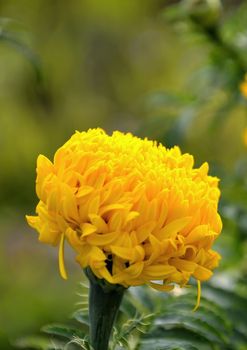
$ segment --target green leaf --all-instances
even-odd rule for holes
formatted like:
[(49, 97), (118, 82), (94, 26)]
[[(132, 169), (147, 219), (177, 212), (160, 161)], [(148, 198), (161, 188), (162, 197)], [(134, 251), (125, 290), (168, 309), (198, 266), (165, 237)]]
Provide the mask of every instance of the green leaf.
[(41, 331), (51, 335), (61, 337), (66, 338), (70, 340), (74, 338), (75, 337), (84, 338), (86, 334), (81, 330), (80, 329), (64, 325), (56, 324), (51, 324), (42, 327)]
[(88, 314), (85, 313), (85, 311), (78, 309), (80, 310), (77, 310), (73, 313), (71, 317), (81, 324), (84, 325), (85, 329), (88, 329), (89, 325), (89, 318)]
[(192, 311), (194, 307), (195, 303), (194, 297), (188, 296), (182, 296), (178, 298), (174, 298), (168, 302), (163, 304), (163, 308), (161, 308), (161, 313), (163, 312), (168, 313), (182, 315), (186, 317), (189, 315), (190, 319), (201, 320), (213, 326), (220, 330), (224, 334), (227, 329), (228, 333), (231, 330), (230, 323), (227, 319), (226, 313), (214, 303), (204, 298), (201, 299), (200, 305), (199, 309), (195, 312)]
[(131, 349), (133, 348), (128, 345), (131, 343), (130, 339), (133, 338), (133, 333), (136, 333), (135, 334), (134, 338), (138, 339), (140, 336), (140, 334), (145, 334), (150, 326), (152, 322), (154, 316), (153, 314), (145, 315), (139, 315), (137, 312), (136, 314), (133, 318), (128, 320), (124, 323), (120, 323), (118, 327), (115, 327), (113, 334), (111, 345), (111, 350), (115, 350), (117, 345), (124, 345), (128, 348), (126, 349)]
[(155, 320), (155, 326), (159, 327), (164, 328), (164, 330), (168, 329), (177, 328), (184, 328), (202, 336), (207, 340), (211, 341), (212, 343), (216, 342), (221, 344), (227, 342), (227, 338), (224, 334), (204, 320), (192, 318), (191, 316), (183, 314), (173, 314), (171, 313)]
[(202, 343), (195, 344), (191, 345), (188, 341), (184, 340), (182, 341), (178, 340), (177, 341), (175, 337), (170, 339), (168, 338), (162, 339), (156, 338), (150, 339), (146, 339), (142, 340), (139, 350), (191, 350), (199, 350), (197, 349), (204, 350), (209, 350), (213, 348), (211, 347), (207, 347), (209, 346)]
[(20, 31), (9, 28), (11, 24), (18, 24), (18, 22), (13, 20), (9, 18), (0, 18), (0, 42), (2, 41), (4, 43), (14, 48), (28, 60), (32, 66), (35, 72), (38, 83), (43, 81), (43, 73), (41, 64), (40, 59), (36, 53), (31, 49), (29, 47), (23, 40), (21, 37)]

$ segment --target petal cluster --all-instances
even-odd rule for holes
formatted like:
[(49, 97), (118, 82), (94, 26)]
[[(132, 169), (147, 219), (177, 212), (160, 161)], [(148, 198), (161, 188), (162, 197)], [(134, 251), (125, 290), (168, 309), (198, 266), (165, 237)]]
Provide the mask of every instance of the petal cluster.
[(126, 287), (135, 285), (148, 284), (159, 290), (171, 290), (175, 283), (183, 286), (188, 283), (191, 276), (201, 282), (211, 277), (212, 271), (218, 264), (220, 255), (210, 248), (222, 229), (221, 220), (217, 210), (219, 196), (218, 179), (208, 175), (208, 164), (204, 163), (200, 168), (194, 168), (193, 156), (181, 153), (178, 147), (167, 149), (162, 145), (146, 139), (142, 139), (116, 131), (110, 136), (100, 129), (91, 129), (86, 132), (76, 132), (67, 143), (56, 151), (53, 163), (41, 154), (37, 161), (37, 170), (36, 191), (40, 200), (36, 209), (37, 216), (27, 216), (28, 223), (39, 232), (39, 241), (54, 245), (60, 244), (60, 271), (65, 278), (66, 274), (63, 264), (63, 244), (66, 240), (77, 253), (76, 259), (83, 268), (89, 267), (98, 278), (103, 278), (112, 284), (121, 284)]

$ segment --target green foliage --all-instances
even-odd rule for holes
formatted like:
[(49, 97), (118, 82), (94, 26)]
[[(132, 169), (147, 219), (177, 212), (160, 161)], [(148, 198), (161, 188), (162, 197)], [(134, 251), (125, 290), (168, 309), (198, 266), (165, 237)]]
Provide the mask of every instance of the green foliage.
[[(110, 350), (118, 350), (122, 349), (131, 350), (162, 350), (166, 349), (175, 350), (193, 349), (208, 350), (242, 350), (247, 343), (247, 296), (239, 290), (239, 281), (228, 287), (223, 288), (214, 284), (224, 281), (224, 275), (219, 275), (210, 283), (203, 285), (203, 295), (199, 308), (196, 312), (192, 312), (196, 298), (195, 287), (183, 290), (176, 288), (173, 294), (159, 293), (144, 287), (130, 288), (126, 294), (120, 309), (110, 344)], [(62, 349), (90, 349), (88, 337), (88, 311), (86, 307), (78, 310), (72, 315), (73, 320), (70, 326), (55, 324), (48, 325), (42, 328), (42, 332), (49, 334), (45, 344), (45, 338), (27, 338), (20, 340), (15, 344), (20, 347), (24, 344), (31, 349), (50, 349), (51, 342), (55, 342)], [(87, 295), (83, 292), (83, 298)]]
[(64, 337), (70, 339), (75, 337), (78, 338), (82, 338), (86, 335), (80, 329), (62, 325), (56, 324), (52, 324), (54, 325), (49, 325), (42, 327), (41, 331), (45, 332), (43, 333), (51, 334), (51, 335)]

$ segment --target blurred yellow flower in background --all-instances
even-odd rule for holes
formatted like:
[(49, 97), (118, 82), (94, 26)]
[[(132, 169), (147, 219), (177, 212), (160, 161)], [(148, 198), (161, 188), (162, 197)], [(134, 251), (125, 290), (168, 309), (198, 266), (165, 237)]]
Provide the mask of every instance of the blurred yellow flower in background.
[(167, 149), (160, 144), (116, 131), (110, 137), (102, 129), (91, 129), (86, 132), (77, 132), (56, 152), (53, 163), (42, 155), (38, 156), (36, 190), (40, 200), (36, 208), (37, 216), (27, 216), (28, 223), (39, 232), (39, 241), (54, 245), (60, 244), (59, 255), (59, 263), (61, 275), (66, 278), (63, 255), (63, 247), (65, 239), (77, 253), (76, 259), (83, 268), (89, 267), (99, 279), (104, 279), (113, 284), (120, 284), (126, 287), (147, 284), (159, 290), (171, 290), (175, 283), (183, 286), (187, 284), (191, 276), (200, 282), (209, 279), (220, 258), (219, 254), (210, 248), (221, 231), (222, 225), (217, 209), (220, 192), (218, 188), (218, 179), (208, 175), (208, 164), (204, 163), (200, 168), (193, 168), (194, 162), (193, 156), (181, 153), (178, 147)]
[(244, 80), (240, 83), (239, 88), (241, 93), (243, 97), (247, 98), (247, 74), (245, 74)]

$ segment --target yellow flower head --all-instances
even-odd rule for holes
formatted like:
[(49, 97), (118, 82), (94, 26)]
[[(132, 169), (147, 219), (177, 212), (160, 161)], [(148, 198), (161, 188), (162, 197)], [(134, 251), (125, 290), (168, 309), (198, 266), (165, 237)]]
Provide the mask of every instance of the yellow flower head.
[(221, 231), (222, 225), (217, 209), (220, 192), (218, 188), (218, 179), (208, 175), (208, 164), (204, 163), (200, 168), (193, 168), (193, 156), (181, 153), (178, 147), (167, 149), (163, 146), (152, 141), (135, 137), (131, 134), (125, 134), (116, 131), (110, 137), (102, 129), (91, 129), (86, 132), (77, 132), (56, 152), (53, 163), (41, 154), (37, 161), (37, 170), (36, 191), (40, 200), (36, 208), (37, 216), (27, 216), (28, 223), (39, 232), (39, 241), (55, 245), (60, 244), (59, 255), (61, 276), (66, 277), (63, 259), (63, 247), (65, 239), (77, 253), (76, 259), (83, 268), (89, 267), (98, 278), (104, 279), (113, 284), (120, 284), (126, 287), (136, 285), (148, 284), (159, 290), (172, 290), (174, 283), (183, 286), (188, 283), (191, 276), (201, 282), (211, 277), (212, 271), (218, 264), (221, 255), (211, 249), (212, 244)]

